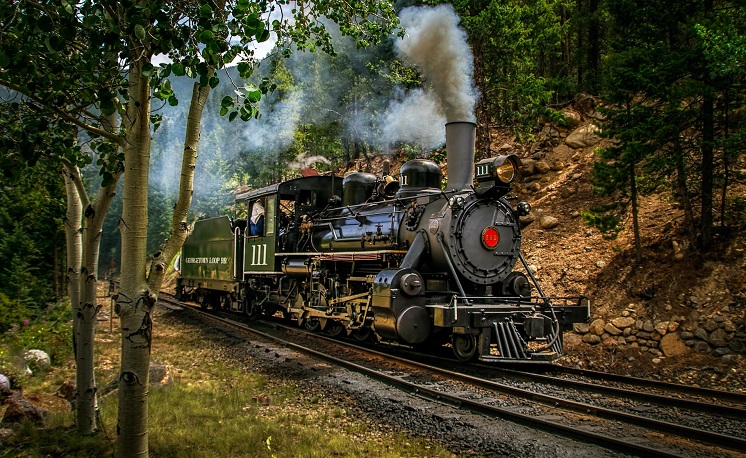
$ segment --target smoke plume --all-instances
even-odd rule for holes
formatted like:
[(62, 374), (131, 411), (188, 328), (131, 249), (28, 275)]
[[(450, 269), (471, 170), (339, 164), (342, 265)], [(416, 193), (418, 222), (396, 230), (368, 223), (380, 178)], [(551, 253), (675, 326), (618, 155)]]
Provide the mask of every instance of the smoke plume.
[(395, 44), (400, 57), (412, 61), (420, 70), (426, 82), (432, 86), (433, 94), (439, 101), (447, 122), (474, 120), (474, 109), (477, 98), (477, 91), (473, 84), (473, 56), (467, 41), (467, 33), (458, 26), (460, 19), (451, 5), (441, 5), (434, 8), (422, 7), (412, 7), (402, 10), (400, 14), (401, 25), (407, 30), (407, 36)]

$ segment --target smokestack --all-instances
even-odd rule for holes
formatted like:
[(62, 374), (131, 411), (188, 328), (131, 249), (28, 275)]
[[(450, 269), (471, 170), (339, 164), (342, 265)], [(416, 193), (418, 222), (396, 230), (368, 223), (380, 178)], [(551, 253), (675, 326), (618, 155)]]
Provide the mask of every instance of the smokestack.
[(448, 189), (462, 190), (470, 187), (473, 183), (475, 145), (476, 129), (476, 124), (471, 122), (450, 122), (445, 125), (446, 132), (447, 165), (448, 179)]

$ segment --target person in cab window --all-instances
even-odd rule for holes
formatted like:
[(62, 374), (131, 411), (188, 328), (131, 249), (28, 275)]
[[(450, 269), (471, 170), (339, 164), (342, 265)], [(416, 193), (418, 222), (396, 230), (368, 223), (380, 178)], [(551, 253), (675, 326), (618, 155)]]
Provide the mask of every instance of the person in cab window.
[(259, 236), (263, 234), (264, 219), (265, 211), (263, 204), (261, 200), (257, 200), (253, 205), (252, 209), (252, 213), (250, 219), (250, 236)]

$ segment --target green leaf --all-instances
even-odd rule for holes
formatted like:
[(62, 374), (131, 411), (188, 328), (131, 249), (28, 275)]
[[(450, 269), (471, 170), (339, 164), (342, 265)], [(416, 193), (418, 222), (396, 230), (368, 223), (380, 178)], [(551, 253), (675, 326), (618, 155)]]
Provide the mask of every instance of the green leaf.
[(178, 100), (175, 95), (172, 95), (168, 98), (168, 102), (169, 106), (177, 106), (178, 104)]
[(211, 8), (208, 4), (203, 4), (200, 9), (199, 15), (203, 18), (211, 18), (213, 14), (213, 10)]
[(200, 35), (200, 40), (201, 42), (206, 44), (213, 40), (214, 36), (213, 32), (210, 30), (203, 30)]
[(266, 42), (270, 37), (270, 31), (267, 29), (263, 29), (260, 35), (257, 36), (257, 41), (261, 43), (262, 42)]
[(184, 76), (185, 74), (185, 70), (183, 64), (179, 62), (176, 62), (172, 64), (172, 70), (175, 76)]
[(230, 96), (225, 96), (221, 101), (221, 107), (227, 107), (229, 108), (233, 106), (233, 98)]
[(149, 62), (144, 64), (141, 71), (142, 75), (143, 76), (148, 78), (153, 75), (155, 67), (152, 65), (153, 64)]
[(209, 82), (209, 86), (213, 89), (219, 84), (219, 78), (215, 76), (214, 76), (210, 78)]
[(258, 103), (261, 98), (261, 91), (257, 89), (258, 90), (248, 92), (247, 97), (251, 103)]
[(10, 57), (6, 54), (0, 51), (0, 68), (7, 67), (11, 66), (12, 61)]
[(139, 24), (137, 24), (134, 30), (135, 34), (138, 39), (143, 40), (146, 38), (146, 32), (143, 26)]
[(229, 122), (232, 122), (237, 117), (238, 113), (237, 111), (234, 111), (230, 113), (229, 118)]
[(220, 112), (220, 116), (225, 116), (228, 112), (229, 111), (228, 108), (224, 107), (221, 107)]

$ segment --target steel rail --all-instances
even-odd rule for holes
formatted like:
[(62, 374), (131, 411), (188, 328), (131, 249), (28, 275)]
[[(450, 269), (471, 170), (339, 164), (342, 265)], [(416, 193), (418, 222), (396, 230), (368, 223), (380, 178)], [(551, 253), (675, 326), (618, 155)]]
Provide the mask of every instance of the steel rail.
[[(568, 387), (591, 392), (608, 395), (614, 395), (645, 402), (649, 402), (663, 406), (680, 408), (739, 419), (746, 418), (746, 408), (717, 404), (707, 403), (695, 400), (671, 397), (659, 394), (642, 392), (616, 387), (593, 384), (588, 382), (566, 379), (540, 374), (533, 372), (491, 367), (480, 365), (481, 368), (522, 378), (527, 380), (544, 382), (559, 386)], [(746, 403), (746, 397), (742, 400)]]
[[(288, 341), (252, 328), (245, 324), (213, 315), (189, 306), (190, 311), (283, 345), (305, 354), (360, 373), (390, 385), (424, 398), (445, 403), (474, 412), (502, 418), (528, 426), (537, 427), (545, 431), (625, 453), (633, 453), (637, 456), (664, 457), (680, 456), (677, 454), (620, 439), (586, 431), (515, 412), (510, 410), (447, 394), (341, 359)], [(594, 414), (603, 417), (608, 413), (612, 417), (619, 414), (638, 425), (644, 426), (657, 424), (668, 432), (674, 431), (690, 439), (701, 440), (742, 450), (746, 447), (746, 440), (657, 421), (574, 402), (526, 391), (470, 376), (446, 370), (350, 344), (343, 345), (387, 359), (392, 359), (409, 366), (433, 371), (449, 377), (495, 391), (507, 390), (522, 398), (526, 398), (545, 403), (555, 407), (562, 407), (588, 414)], [(310, 334), (321, 339), (330, 341), (338, 345), (343, 342), (321, 336)], [(278, 327), (293, 331), (298, 330), (280, 325), (273, 324)]]

